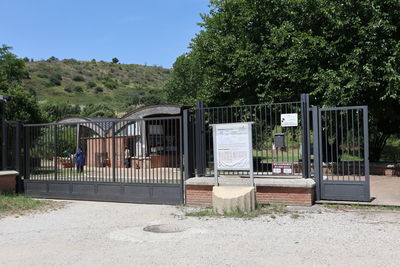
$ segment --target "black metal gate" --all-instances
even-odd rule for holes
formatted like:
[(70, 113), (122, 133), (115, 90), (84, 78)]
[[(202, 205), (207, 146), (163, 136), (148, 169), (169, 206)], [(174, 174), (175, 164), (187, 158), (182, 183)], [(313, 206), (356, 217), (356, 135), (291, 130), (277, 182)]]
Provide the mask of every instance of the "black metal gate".
[(366, 106), (356, 106), (352, 107), (320, 108), (313, 107), (313, 128), (318, 130), (313, 130), (314, 148), (314, 165), (315, 180), (317, 184), (316, 192), (318, 200), (370, 201), (370, 192), (369, 163), (368, 156), (369, 152), (368, 137), (368, 110)]
[(25, 144), (25, 168), (24, 177), (25, 194), (35, 197), (88, 200), (132, 202), (137, 203), (176, 204), (183, 204), (183, 177), (182, 166), (183, 158), (182, 129), (183, 129), (181, 116), (172, 117), (150, 118), (135, 120), (94, 120), (86, 122), (80, 122), (41, 124), (30, 124), (24, 125)]
[[(204, 107), (202, 102), (198, 103), (196, 111), (196, 160), (197, 174), (200, 176), (213, 176), (214, 169), (212, 130), (211, 125), (221, 123), (254, 122), (252, 127), (253, 153), (253, 160), (254, 174), (260, 177), (273, 175), (272, 167), (274, 163), (278, 163), (283, 162), (291, 164), (293, 171), (292, 175), (300, 177), (308, 177), (308, 161), (309, 157), (308, 142), (308, 95), (302, 95), (301, 101), (280, 103), (235, 106), (213, 107)], [(298, 118), (296, 126), (286, 127), (281, 123), (282, 115), (286, 114), (294, 115)], [(220, 174), (233, 175), (248, 175), (248, 171), (221, 171)], [(277, 147), (275, 139), (281, 137), (281, 145)]]

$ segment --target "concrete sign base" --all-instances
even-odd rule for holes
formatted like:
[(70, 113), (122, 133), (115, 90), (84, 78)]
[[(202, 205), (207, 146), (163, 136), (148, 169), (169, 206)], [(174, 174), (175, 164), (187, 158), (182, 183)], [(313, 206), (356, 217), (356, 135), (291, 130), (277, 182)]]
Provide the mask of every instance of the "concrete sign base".
[(255, 209), (255, 191), (254, 187), (246, 186), (213, 186), (212, 202), (214, 211), (220, 214), (228, 213), (233, 212), (239, 210), (245, 212), (249, 212)]

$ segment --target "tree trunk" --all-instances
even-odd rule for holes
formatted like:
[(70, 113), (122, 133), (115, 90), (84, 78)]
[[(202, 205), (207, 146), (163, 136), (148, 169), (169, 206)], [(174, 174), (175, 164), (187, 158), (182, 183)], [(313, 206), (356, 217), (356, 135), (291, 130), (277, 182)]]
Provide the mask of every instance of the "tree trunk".
[(390, 134), (384, 134), (380, 133), (371, 138), (370, 145), (370, 151), (369, 160), (372, 162), (378, 162), (382, 154), (383, 150), (386, 145), (387, 140), (390, 136)]

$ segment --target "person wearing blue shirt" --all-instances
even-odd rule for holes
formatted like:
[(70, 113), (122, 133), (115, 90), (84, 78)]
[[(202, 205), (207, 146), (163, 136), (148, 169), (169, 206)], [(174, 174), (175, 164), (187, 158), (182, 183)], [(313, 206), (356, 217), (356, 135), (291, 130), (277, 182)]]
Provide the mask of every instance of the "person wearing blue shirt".
[(85, 156), (83, 150), (79, 147), (76, 152), (75, 156), (76, 160), (77, 172), (83, 172), (83, 167), (85, 164)]

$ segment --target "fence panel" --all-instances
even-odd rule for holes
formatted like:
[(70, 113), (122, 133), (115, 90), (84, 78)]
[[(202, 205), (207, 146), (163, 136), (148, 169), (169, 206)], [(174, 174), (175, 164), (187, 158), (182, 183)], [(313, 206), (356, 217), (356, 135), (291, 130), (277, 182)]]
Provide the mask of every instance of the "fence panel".
[(319, 157), (318, 176), (321, 189), (321, 199), (331, 200), (370, 201), (368, 146), (368, 114), (367, 107), (363, 106), (359, 107), (355, 107), (323, 108), (318, 110), (319, 122), (318, 132), (319, 138), (318, 147)]
[(49, 180), (64, 181), (130, 183), (169, 184), (182, 184), (181, 164), (182, 160), (181, 143), (182, 130), (180, 117), (167, 117), (136, 120), (113, 120), (107, 121), (103, 120), (74, 123), (61, 123), (30, 125), (25, 125), (26, 135), (26, 144), (27, 152), (26, 156), (27, 174), (26, 178), (32, 180)]
[[(301, 102), (289, 102), (285, 103), (235, 106), (217, 107), (203, 107), (198, 104), (197, 120), (203, 120), (204, 129), (196, 131), (204, 136), (197, 136), (198, 140), (197, 142), (200, 152), (203, 147), (205, 154), (197, 153), (200, 161), (205, 161), (205, 175), (213, 175), (213, 152), (212, 129), (211, 125), (219, 123), (254, 122), (252, 130), (253, 138), (253, 163), (255, 175), (272, 175), (272, 163), (288, 162), (293, 164), (294, 175), (302, 175), (302, 115), (302, 109)], [(290, 127), (281, 127), (281, 114), (293, 113), (297, 114), (298, 120), (298, 125)], [(220, 174), (244, 175), (248, 175), (248, 171), (221, 171)], [(283, 136), (283, 147), (275, 147), (275, 139), (279, 136)]]

